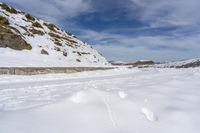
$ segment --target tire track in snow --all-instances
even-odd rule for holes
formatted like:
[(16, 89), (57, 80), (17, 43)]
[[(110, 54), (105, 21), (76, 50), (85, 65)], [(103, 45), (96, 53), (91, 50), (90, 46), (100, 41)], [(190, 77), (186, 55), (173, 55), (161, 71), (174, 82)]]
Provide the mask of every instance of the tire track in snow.
[(103, 101), (106, 107), (109, 118), (113, 126), (113, 128), (117, 129), (118, 128), (119, 128), (116, 118), (114, 115), (113, 110), (112, 112), (112, 108), (109, 101), (109, 98), (104, 95), (103, 96)]

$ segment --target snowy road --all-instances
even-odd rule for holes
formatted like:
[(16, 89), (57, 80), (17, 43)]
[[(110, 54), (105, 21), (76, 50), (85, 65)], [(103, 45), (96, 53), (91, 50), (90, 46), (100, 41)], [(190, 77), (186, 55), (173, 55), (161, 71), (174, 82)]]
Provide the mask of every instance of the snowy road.
[(134, 133), (189, 133), (199, 133), (200, 129), (199, 125), (200, 121), (200, 72), (200, 68), (190, 69), (124, 69), (90, 72), (85, 72), (73, 74), (56, 74), (46, 75), (24, 76), (16, 76), (0, 75), (0, 133), (47, 133)]

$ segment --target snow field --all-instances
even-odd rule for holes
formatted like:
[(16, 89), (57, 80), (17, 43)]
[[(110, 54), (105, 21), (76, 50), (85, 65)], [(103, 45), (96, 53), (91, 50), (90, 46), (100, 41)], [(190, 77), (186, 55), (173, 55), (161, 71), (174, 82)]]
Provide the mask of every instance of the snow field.
[(175, 133), (179, 132), (184, 133), (198, 133), (200, 130), (199, 124), (200, 120), (199, 111), (200, 97), (200, 68), (182, 69), (157, 69), (153, 68), (143, 69), (124, 69), (90, 72), (85, 72), (73, 74), (38, 75), (32, 76), (16, 76), (0, 75), (0, 131), (7, 133), (13, 132), (18, 133), (45, 133), (43, 132), (53, 133), (57, 132), (62, 133), (70, 132), (77, 133), (149, 133)]

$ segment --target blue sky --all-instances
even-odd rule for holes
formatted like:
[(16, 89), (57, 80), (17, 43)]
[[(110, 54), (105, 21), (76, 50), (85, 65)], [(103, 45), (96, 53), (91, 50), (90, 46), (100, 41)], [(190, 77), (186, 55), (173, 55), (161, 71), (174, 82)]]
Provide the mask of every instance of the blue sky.
[(146, 59), (158, 61), (181, 60), (183, 59), (196, 58), (200, 57), (200, 13), (199, 15), (200, 7), (200, 0), (1, 0), (19, 9), (32, 14), (39, 18), (55, 23), (65, 30), (70, 32), (92, 45), (109, 60), (114, 60), (133, 61), (142, 59)]

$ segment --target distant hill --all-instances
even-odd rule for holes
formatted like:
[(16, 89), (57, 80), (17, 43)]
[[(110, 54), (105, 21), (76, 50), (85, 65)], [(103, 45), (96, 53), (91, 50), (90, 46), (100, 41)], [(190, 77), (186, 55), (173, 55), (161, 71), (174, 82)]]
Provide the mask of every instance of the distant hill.
[(191, 59), (189, 60), (177, 61), (164, 63), (156, 64), (152, 67), (167, 68), (189, 68), (196, 67), (200, 67), (200, 59)]
[(113, 61), (109, 62), (113, 65), (122, 66), (136, 67), (143, 68), (149, 67), (158, 68), (187, 68), (200, 67), (200, 58), (196, 58), (198, 59), (193, 59), (178, 61), (169, 62), (159, 63), (153, 61), (147, 60), (141, 60), (131, 63), (124, 62), (120, 61)]
[(148, 60), (140, 60), (132, 63), (130, 62), (116, 61), (111, 61), (109, 62), (113, 65), (124, 66), (134, 66), (135, 67), (143, 65), (151, 65), (156, 64), (152, 61)]

